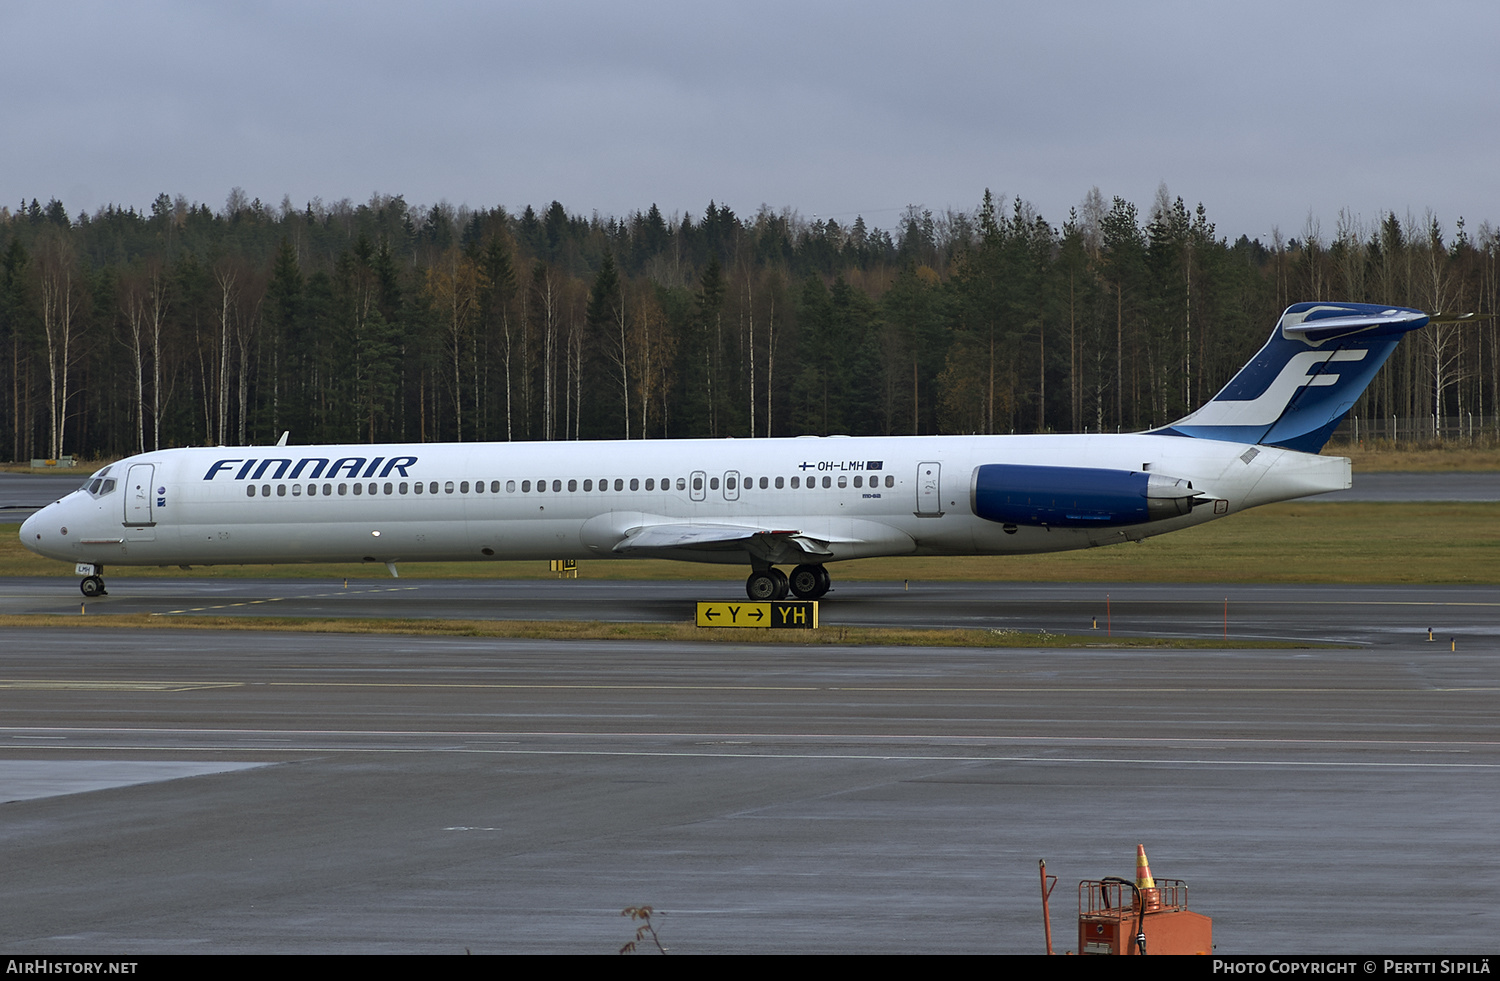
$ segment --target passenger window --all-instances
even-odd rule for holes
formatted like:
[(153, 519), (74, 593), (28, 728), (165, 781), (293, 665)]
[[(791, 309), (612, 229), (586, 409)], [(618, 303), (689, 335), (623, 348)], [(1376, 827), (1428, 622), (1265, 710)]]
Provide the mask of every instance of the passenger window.
[(407, 482), (401, 482), (398, 486), (398, 490), (399, 494), (403, 495), (408, 494), (409, 486)]
[(316, 496), (317, 492), (317, 484), (309, 484), (307, 487), (307, 492), (308, 496)]
[(301, 484), (293, 484), (291, 487), (292, 496), (301, 496), (302, 488)]
[(253, 498), (256, 493), (256, 489), (252, 484), (247, 487), (247, 496)]
[(332, 484), (325, 483), (322, 490), (323, 496), (331, 496), (332, 492)]
[(474, 485), (474, 489), (475, 493), (484, 493), (485, 485), (483, 481), (476, 481)]
[(417, 482), (413, 484), (413, 489), (416, 494), (422, 494), (424, 491), (424, 486), (421, 482)]
[(451, 481), (446, 481), (444, 485), (444, 492), (451, 495), (454, 491), (454, 483)]
[(639, 478), (632, 478), (629, 485), (631, 491), (639, 491)]
[(593, 483), (592, 479), (585, 479), (583, 482), (583, 488), (584, 492), (591, 492), (593, 488)]
[(393, 484), (388, 482), (384, 484), (383, 489), (383, 493), (387, 495), (391, 495), (394, 491)]
[(262, 497), (270, 497), (270, 484), (265, 484), (267, 485), (262, 485), (261, 492)]
[(768, 482), (768, 478), (762, 476), (759, 480), (759, 489), (767, 489), (769, 485)]
[(578, 491), (578, 481), (575, 479), (570, 479), (567, 484), (568, 490), (570, 493)]
[(529, 493), (531, 489), (531, 480), (523, 480), (521, 484), (521, 489), (523, 493)]
[(560, 479), (554, 479), (552, 482), (552, 491), (555, 493), (560, 493), (562, 489), (562, 483)]
[(862, 476), (856, 475), (853, 479), (853, 484), (855, 488), (859, 488), (863, 486), (863, 480)]
[(655, 478), (647, 478), (645, 482), (645, 490), (649, 492), (655, 489)]
[(615, 478), (614, 483), (614, 491), (624, 491), (624, 480), (621, 478)]
[(377, 483), (371, 482), (368, 486), (368, 493), (373, 496), (377, 494), (379, 489)]
[(885, 478), (885, 485), (888, 489), (894, 487), (894, 477), (888, 474)]
[(776, 489), (784, 489), (784, 478), (780, 476), (775, 478), (774, 485)]
[(800, 476), (793, 476), (790, 481), (790, 485), (792, 489), (798, 489), (800, 486)]
[(338, 496), (346, 496), (347, 492), (347, 485), (342, 483), (338, 485)]
[(736, 479), (733, 477), (726, 477), (725, 485), (727, 490), (736, 490)]
[[(838, 478), (837, 484), (840, 489), (844, 489), (848, 487), (848, 478), (841, 474)], [(825, 486), (827, 486), (826, 479), (825, 480)]]
[(463, 481), (460, 485), (460, 493), (468, 494), (469, 490), (469, 481)]
[(506, 481), (506, 489), (507, 493), (514, 493), (516, 489), (516, 483), (513, 479)]
[(831, 487), (831, 477), (827, 476), (822, 477), (822, 488), (827, 489)]
[(356, 496), (362, 495), (363, 489), (363, 485), (358, 483), (352, 485), (353, 494)]
[(278, 484), (277, 487), (277, 497), (286, 497), (286, 485)]
[(716, 475), (715, 477), (710, 477), (709, 486), (711, 490), (717, 490), (719, 487), (719, 479)]
[[(686, 479), (678, 477), (676, 486), (679, 491), (686, 489)], [(701, 485), (696, 479), (694, 483), (701, 487)]]

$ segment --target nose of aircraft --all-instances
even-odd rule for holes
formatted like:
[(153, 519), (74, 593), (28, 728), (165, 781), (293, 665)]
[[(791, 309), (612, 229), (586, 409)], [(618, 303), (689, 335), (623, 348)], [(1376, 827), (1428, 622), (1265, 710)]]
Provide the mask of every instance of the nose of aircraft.
[(33, 551), (37, 551), (37, 530), (40, 526), (39, 521), (42, 512), (38, 511), (27, 518), (21, 523), (19, 535), (22, 545)]
[[(57, 523), (53, 520), (57, 515), (58, 505), (54, 503), (36, 512), (22, 522), (19, 533), (21, 542), (28, 549), (39, 554), (52, 557), (47, 546), (50, 544), (56, 547), (60, 544), (60, 528), (53, 526)], [(47, 534), (50, 527), (51, 535)]]

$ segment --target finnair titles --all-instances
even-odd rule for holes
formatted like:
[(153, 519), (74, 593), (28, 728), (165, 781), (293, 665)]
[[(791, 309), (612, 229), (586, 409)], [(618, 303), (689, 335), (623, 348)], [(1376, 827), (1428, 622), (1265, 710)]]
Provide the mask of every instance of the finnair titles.
[(21, 527), (22, 543), (41, 555), (76, 563), (84, 596), (103, 594), (105, 566), (339, 562), (397, 562), (652, 557), (748, 566), (746, 592), (752, 599), (817, 598), (830, 589), (829, 564), (846, 559), (904, 555), (1000, 555), (1051, 552), (1133, 541), (1195, 525), (1254, 506), (1348, 488), (1349, 460), (1316, 455), (1405, 333), (1427, 324), (1430, 315), (1417, 310), (1352, 303), (1300, 303), (1286, 309), (1264, 347), (1211, 401), (1172, 425), (1136, 434), (816, 438), (175, 448), (138, 455), (103, 468), (72, 494), (32, 515)]

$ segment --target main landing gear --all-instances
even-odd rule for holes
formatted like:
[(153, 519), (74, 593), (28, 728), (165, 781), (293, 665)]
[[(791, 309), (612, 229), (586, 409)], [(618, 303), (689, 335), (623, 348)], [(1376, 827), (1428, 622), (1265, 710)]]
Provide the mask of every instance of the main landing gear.
[(794, 568), (790, 577), (773, 567), (752, 572), (746, 582), (746, 591), (749, 598), (755, 601), (779, 600), (785, 598), (789, 591), (800, 599), (809, 600), (816, 599), (827, 593), (831, 586), (831, 577), (823, 565), (803, 564)]

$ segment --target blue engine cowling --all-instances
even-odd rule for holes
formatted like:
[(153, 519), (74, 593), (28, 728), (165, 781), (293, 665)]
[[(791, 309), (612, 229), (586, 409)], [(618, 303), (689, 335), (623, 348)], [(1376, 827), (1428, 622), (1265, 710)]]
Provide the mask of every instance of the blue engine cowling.
[(1196, 504), (1210, 500), (1197, 494), (1189, 481), (1149, 472), (1073, 467), (989, 464), (976, 467), (971, 486), (971, 506), (976, 515), (1001, 524), (1064, 527), (1089, 527), (1137, 524), (1188, 514)]

